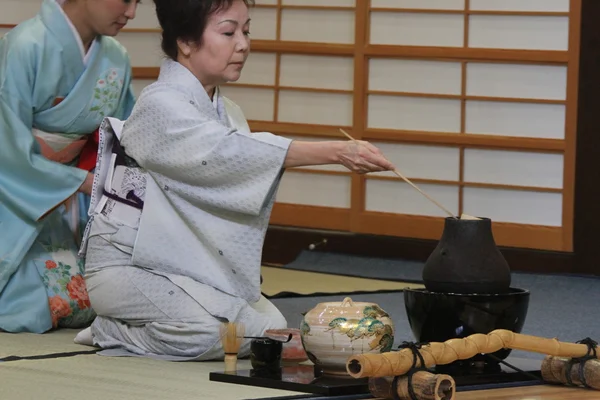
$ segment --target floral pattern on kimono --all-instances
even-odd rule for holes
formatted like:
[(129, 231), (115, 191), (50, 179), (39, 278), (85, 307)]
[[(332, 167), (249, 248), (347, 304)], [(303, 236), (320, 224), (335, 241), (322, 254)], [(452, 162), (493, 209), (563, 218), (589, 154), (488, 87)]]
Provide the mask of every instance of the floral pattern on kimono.
[(37, 247), (35, 263), (46, 288), (52, 321), (52, 328), (79, 328), (87, 325), (95, 318), (95, 313), (91, 307), (90, 301), (83, 276), (84, 272), (84, 260), (78, 257), (76, 253), (77, 249), (73, 236), (69, 234), (68, 230), (57, 230), (55, 226), (66, 223), (59, 213), (53, 213), (49, 218), (48, 222), (34, 245)]
[(96, 112), (103, 117), (107, 116), (107, 112), (115, 109), (120, 99), (123, 86), (123, 82), (117, 69), (115, 68), (109, 68), (97, 81), (94, 90), (94, 95), (92, 99), (92, 105), (90, 109), (91, 112)]

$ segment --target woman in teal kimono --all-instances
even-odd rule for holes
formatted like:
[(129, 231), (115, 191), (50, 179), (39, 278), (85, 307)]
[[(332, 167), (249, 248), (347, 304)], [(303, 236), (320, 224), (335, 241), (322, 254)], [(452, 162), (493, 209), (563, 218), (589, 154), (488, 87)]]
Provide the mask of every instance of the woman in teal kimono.
[(0, 41), (0, 204), (0, 331), (41, 333), (60, 327), (78, 328), (88, 325), (94, 317), (83, 278), (83, 261), (77, 257), (82, 230), (86, 223), (89, 199), (92, 187), (97, 145), (97, 129), (105, 117), (128, 118), (135, 100), (131, 89), (131, 66), (125, 49), (113, 38), (135, 14), (137, 2), (128, 0), (44, 0), (39, 13), (8, 32)]

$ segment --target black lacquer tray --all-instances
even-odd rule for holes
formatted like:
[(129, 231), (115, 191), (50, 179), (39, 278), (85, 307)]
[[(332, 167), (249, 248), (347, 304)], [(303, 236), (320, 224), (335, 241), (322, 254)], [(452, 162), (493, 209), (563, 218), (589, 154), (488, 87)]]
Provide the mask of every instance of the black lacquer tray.
[[(312, 365), (295, 365), (293, 366), (282, 366), (279, 371), (256, 370), (239, 370), (235, 372), (211, 372), (209, 378), (212, 381), (260, 387), (329, 396), (339, 396), (361, 394), (368, 394), (368, 378), (358, 379), (323, 376), (318, 369)], [(488, 389), (511, 386), (527, 386), (541, 382), (536, 381), (540, 376), (541, 360), (522, 359), (509, 357), (506, 362), (526, 373), (518, 372), (504, 365), (498, 365), (493, 368), (469, 368), (458, 366), (432, 368), (430, 372), (439, 373), (448, 373), (454, 378), (458, 391)]]

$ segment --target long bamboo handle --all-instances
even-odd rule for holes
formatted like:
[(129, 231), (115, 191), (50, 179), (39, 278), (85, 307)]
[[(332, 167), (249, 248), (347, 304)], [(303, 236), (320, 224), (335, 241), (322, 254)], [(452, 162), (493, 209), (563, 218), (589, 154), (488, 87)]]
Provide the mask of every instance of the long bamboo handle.
[[(397, 169), (394, 169), (393, 172), (407, 183), (410, 185), (424, 196), (433, 203), (445, 212), (451, 217), (456, 217), (453, 213), (436, 201), (414, 184), (407, 178), (400, 173)], [(341, 133), (342, 133), (348, 138), (354, 142), (358, 145), (359, 143), (355, 139), (342, 129), (340, 129)]]
[[(423, 346), (419, 351), (423, 357), (426, 367), (437, 365), (444, 365), (459, 360), (466, 360), (478, 354), (488, 354), (505, 348), (532, 352), (562, 357), (581, 357), (587, 354), (588, 348), (587, 344), (580, 344), (565, 342), (560, 342), (556, 339), (543, 338), (535, 336), (520, 334), (511, 331), (498, 329), (487, 334), (474, 334), (462, 339), (451, 339), (442, 343), (434, 342)], [(406, 374), (413, 366), (413, 354), (411, 349), (404, 349), (396, 352), (376, 353), (366, 353), (349, 357), (346, 365), (348, 373), (354, 378), (371, 377), (397, 376)], [(600, 351), (596, 357), (600, 359)]]

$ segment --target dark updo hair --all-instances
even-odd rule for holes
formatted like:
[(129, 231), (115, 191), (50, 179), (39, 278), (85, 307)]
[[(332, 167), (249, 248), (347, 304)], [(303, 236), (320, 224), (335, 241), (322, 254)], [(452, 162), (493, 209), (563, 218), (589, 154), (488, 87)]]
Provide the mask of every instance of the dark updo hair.
[[(177, 60), (178, 49), (177, 40), (191, 41), (200, 44), (202, 36), (204, 32), (210, 16), (214, 13), (230, 7), (235, 0), (154, 0), (158, 20), (162, 30), (162, 40), (161, 45), (162, 49), (166, 55), (174, 60)], [(254, 5), (254, 0), (241, 0), (249, 7)]]

